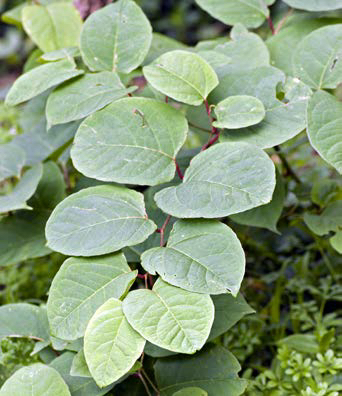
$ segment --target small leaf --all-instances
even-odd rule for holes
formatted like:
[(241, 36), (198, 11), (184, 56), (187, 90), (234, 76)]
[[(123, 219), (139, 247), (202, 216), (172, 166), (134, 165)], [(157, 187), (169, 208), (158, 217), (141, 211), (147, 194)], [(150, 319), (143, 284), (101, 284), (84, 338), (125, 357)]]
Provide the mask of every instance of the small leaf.
[(5, 213), (11, 211), (22, 209), (33, 209), (25, 203), (31, 198), (35, 191), (42, 176), (43, 170), (42, 164), (38, 164), (33, 167), (25, 172), (23, 176), (15, 186), (11, 192), (5, 195), (0, 195), (0, 213)]
[(304, 220), (308, 227), (317, 235), (322, 236), (327, 234), (332, 231), (337, 232), (342, 228), (342, 201), (340, 200), (332, 203), (328, 205), (320, 215), (313, 214), (306, 212), (304, 214)]
[(25, 6), (22, 11), (22, 21), (24, 29), (33, 41), (42, 51), (47, 52), (61, 49), (65, 47), (78, 46), (80, 34), (82, 27), (82, 21), (80, 15), (74, 6), (65, 2), (54, 2), (45, 6), (36, 4)]
[(39, 66), (20, 76), (13, 84), (6, 97), (6, 104), (13, 106), (26, 101), (36, 96), (50, 88), (76, 76), (85, 73), (81, 70), (77, 70), (75, 63), (69, 60), (60, 60), (60, 61), (49, 63)]
[(323, 207), (332, 202), (341, 198), (342, 198), (342, 189), (340, 183), (336, 180), (323, 179), (321, 180), (314, 181), (313, 186), (311, 192), (311, 198), (312, 202), (322, 207)]
[(338, 9), (342, 8), (341, 1), (339, 0), (328, 0), (330, 1), (324, 0), (283, 0), (285, 3), (294, 8), (309, 11), (326, 11)]
[(122, 253), (96, 258), (70, 258), (65, 261), (54, 278), (50, 289), (47, 307), (48, 314), (51, 330), (54, 335), (65, 340), (73, 340), (83, 336), (88, 322), (99, 307), (111, 297), (120, 298), (127, 292), (136, 277), (137, 271), (131, 271)]
[(330, 242), (332, 247), (339, 253), (342, 254), (342, 231), (338, 231), (334, 236), (330, 238)]
[(208, 396), (208, 393), (202, 389), (197, 387), (188, 387), (180, 390), (173, 394), (173, 396)]
[(270, 158), (260, 149), (247, 143), (237, 142), (217, 144), (194, 157), (184, 176), (183, 183), (176, 187), (170, 187), (162, 190), (155, 195), (156, 204), (165, 212), (177, 217), (186, 218), (194, 218), (198, 217), (211, 218), (227, 216), (247, 210), (270, 202), (275, 186), (275, 167)]
[(84, 351), (86, 360), (90, 371), (98, 386), (104, 387), (116, 381), (130, 370), (143, 351), (145, 344), (145, 339), (131, 327), (124, 315), (122, 309), (122, 302), (116, 299), (111, 298), (102, 305), (95, 313), (89, 322), (85, 333), (84, 342)]
[(111, 4), (95, 12), (86, 20), (81, 36), (81, 50), (84, 61), (91, 70), (100, 71), (116, 71), (128, 73), (137, 68), (143, 61), (147, 54), (151, 44), (152, 36), (152, 29), (148, 20), (140, 8), (134, 1), (128, 0), (119, 0), (115, 4)]
[(46, 115), (49, 125), (60, 124), (83, 118), (106, 106), (108, 104), (122, 97), (135, 90), (137, 88), (133, 87), (127, 89), (124, 87), (116, 73), (108, 72), (102, 72), (100, 73), (86, 74), (64, 84), (56, 88), (49, 96), (46, 107)]
[(293, 56), (294, 74), (297, 77), (309, 86), (316, 89), (329, 88), (336, 88), (342, 81), (342, 25), (332, 25), (323, 27), (314, 31), (308, 35), (299, 43)]
[(14, 176), (19, 177), (22, 169), (25, 164), (25, 158), (26, 158), (24, 150), (11, 143), (5, 144), (0, 144), (0, 182), (10, 177)]
[(317, 337), (312, 334), (293, 334), (278, 341), (278, 345), (285, 345), (292, 349), (294, 349), (299, 352), (313, 354), (319, 353), (319, 345), (317, 341)]
[(72, 47), (68, 47), (49, 52), (45, 53), (40, 56), (40, 59), (44, 61), (55, 61), (67, 58), (68, 59), (76, 57), (81, 56), (79, 48), (76, 46), (70, 46)]
[(23, 367), (17, 371), (5, 382), (0, 391), (0, 396), (48, 396), (52, 395), (65, 396), (71, 396), (71, 395), (67, 386), (62, 378), (56, 370), (50, 367), (40, 363), (37, 363), (29, 366)]
[(244, 252), (236, 235), (227, 225), (214, 220), (180, 220), (175, 223), (166, 247), (153, 248), (144, 252), (142, 256), (142, 266), (151, 274), (158, 273), (166, 282), (192, 292), (208, 294), (220, 294), (229, 291), (234, 295), (238, 293), (245, 269), (245, 259)]
[(82, 348), (75, 356), (72, 362), (72, 365), (70, 371), (70, 375), (72, 376), (90, 378), (92, 377), (87, 364), (86, 359), (85, 361), (84, 349)]
[(143, 195), (135, 191), (122, 187), (103, 185), (104, 186), (91, 187), (69, 196), (56, 207), (48, 220), (46, 228), (46, 235), (49, 247), (67, 255), (90, 256), (105, 254), (119, 250), (124, 247), (134, 245), (144, 241), (157, 227), (152, 221), (147, 219), (144, 206)]
[(213, 124), (215, 127), (220, 128), (234, 129), (246, 127), (259, 123), (265, 116), (265, 109), (263, 103), (258, 99), (254, 97), (245, 95), (240, 95), (238, 96), (231, 96), (220, 102), (219, 102), (215, 108), (215, 113), (218, 119)]
[(325, 161), (336, 168), (339, 173), (342, 173), (342, 103), (338, 101), (335, 97), (328, 93), (323, 91), (317, 91), (312, 97), (309, 102), (307, 110), (307, 122), (308, 124), (307, 131), (310, 142), (313, 147)]
[(126, 98), (117, 101), (87, 118), (81, 125), (76, 135), (74, 145), (71, 152), (74, 165), (78, 170), (87, 176), (100, 180), (143, 185), (155, 185), (172, 180), (176, 171), (175, 158), (185, 141), (188, 128), (187, 121), (182, 113), (168, 105), (152, 99), (140, 98)]
[(143, 68), (144, 75), (150, 84), (156, 89), (166, 95), (178, 101), (188, 104), (198, 106), (207, 98), (209, 94), (218, 84), (218, 79), (215, 72), (209, 64), (202, 58), (196, 54), (180, 50), (175, 50), (162, 55), (151, 64)]
[(193, 293), (177, 288), (165, 283), (160, 277), (154, 285), (152, 290), (143, 289), (131, 291), (123, 301), (123, 311), (130, 325), (146, 339), (156, 345), (171, 351), (191, 354), (202, 348), (209, 334), (214, 318), (214, 307), (209, 295)]

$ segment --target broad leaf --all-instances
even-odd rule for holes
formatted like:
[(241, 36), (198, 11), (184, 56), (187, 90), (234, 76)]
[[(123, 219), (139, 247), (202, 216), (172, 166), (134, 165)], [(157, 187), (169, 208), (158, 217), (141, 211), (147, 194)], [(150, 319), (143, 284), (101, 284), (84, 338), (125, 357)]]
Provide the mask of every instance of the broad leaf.
[(166, 283), (159, 278), (154, 285), (152, 290), (143, 289), (131, 291), (123, 301), (123, 311), (130, 325), (146, 339), (156, 345), (172, 351), (191, 354), (202, 348), (209, 334), (214, 318), (214, 306), (209, 296), (190, 292), (177, 288)]
[(260, 149), (247, 143), (237, 142), (218, 144), (195, 156), (185, 173), (183, 183), (176, 187), (170, 187), (158, 192), (155, 196), (156, 203), (163, 211), (177, 217), (186, 218), (194, 218), (198, 217), (211, 218), (227, 216), (247, 210), (270, 202), (275, 186), (275, 167), (270, 158)]
[(5, 382), (0, 391), (0, 396), (48, 396), (52, 395), (65, 396), (71, 396), (70, 392), (66, 384), (60, 375), (55, 369), (40, 363), (37, 363), (29, 366), (23, 367), (17, 371)]
[(171, 356), (177, 354), (176, 352), (173, 352), (157, 346), (147, 341), (144, 349), (144, 353), (149, 356), (151, 356), (157, 358)]
[(335, 202), (334, 202), (327, 206), (322, 213), (318, 215), (309, 213), (308, 212), (304, 213), (304, 220), (308, 227), (317, 235), (322, 236), (328, 234), (332, 231), (337, 232), (342, 229), (342, 201), (340, 200)]
[(134, 1), (128, 0), (119, 0), (115, 4), (111, 4), (93, 13), (86, 21), (81, 36), (81, 50), (84, 61), (91, 70), (102, 71), (102, 70), (117, 71), (125, 73), (129, 73), (141, 64), (146, 56), (150, 47), (152, 38), (152, 29), (148, 20), (140, 8)]
[(84, 349), (82, 348), (74, 357), (72, 363), (70, 371), (70, 375), (72, 376), (90, 378), (92, 377), (87, 364), (86, 359), (85, 361)]
[(45, 6), (36, 4), (25, 6), (22, 11), (22, 21), (24, 29), (33, 41), (42, 51), (47, 52), (61, 49), (65, 47), (78, 46), (80, 33), (82, 28), (82, 21), (79, 13), (73, 5), (66, 2), (54, 2)]
[(285, 345), (291, 349), (304, 353), (315, 354), (319, 352), (320, 348), (318, 343), (317, 338), (314, 334), (293, 334), (278, 341), (278, 344)]
[(300, 9), (308, 11), (326, 11), (338, 9), (342, 8), (342, 5), (340, 0), (282, 0), (290, 6), (294, 8)]
[(281, 215), (284, 206), (285, 194), (285, 187), (281, 176), (277, 172), (276, 181), (276, 185), (271, 202), (265, 205), (237, 214), (233, 215), (230, 217), (234, 222), (245, 225), (264, 228), (268, 229), (271, 231), (278, 233), (277, 227), (277, 223)]
[(213, 123), (214, 127), (220, 128), (235, 129), (247, 127), (251, 125), (258, 124), (265, 116), (265, 109), (263, 103), (258, 99), (254, 97), (245, 95), (238, 95), (236, 96), (231, 96), (218, 103), (214, 110), (218, 120)]
[(0, 195), (0, 213), (5, 213), (11, 211), (22, 209), (33, 209), (25, 203), (31, 198), (35, 191), (42, 176), (43, 168), (41, 164), (37, 164), (30, 169), (26, 171), (19, 181), (15, 186), (11, 192), (5, 195)]
[(144, 75), (150, 84), (156, 89), (166, 95), (178, 101), (193, 105), (199, 105), (207, 98), (209, 94), (218, 84), (218, 79), (216, 73), (208, 63), (202, 58), (196, 54), (180, 50), (176, 50), (163, 54), (150, 65), (144, 67), (143, 70)]
[(7, 178), (15, 176), (19, 178), (21, 170), (25, 164), (25, 152), (21, 148), (9, 143), (5, 144), (0, 144), (0, 182)]
[(170, 51), (175, 50), (182, 49), (186, 49), (187, 47), (186, 45), (171, 38), (162, 34), (153, 32), (152, 37), (152, 41), (151, 46), (147, 55), (142, 65), (146, 65), (152, 62), (157, 58), (163, 54)]
[(173, 396), (208, 396), (208, 393), (202, 389), (197, 387), (188, 387), (180, 390), (173, 394)]
[(197, 4), (215, 18), (228, 25), (234, 25), (238, 23), (242, 23), (247, 27), (255, 28), (261, 25), (269, 15), (269, 11), (266, 5), (270, 5), (276, 0), (267, 0), (263, 1), (257, 0), (224, 0), (226, 1), (218, 0), (196, 0)]
[(131, 271), (122, 253), (115, 253), (117, 254), (96, 258), (70, 258), (65, 261), (54, 278), (50, 289), (47, 307), (48, 315), (52, 334), (60, 338), (68, 340), (73, 340), (83, 336), (88, 322), (99, 307), (111, 297), (120, 298), (127, 292), (136, 277), (137, 271)]
[(84, 342), (84, 351), (86, 360), (90, 371), (97, 384), (102, 388), (116, 381), (130, 370), (143, 351), (145, 344), (145, 339), (131, 327), (124, 315), (122, 309), (122, 301), (112, 298), (102, 305), (95, 313), (89, 322), (85, 333)]
[(91, 187), (69, 196), (56, 207), (49, 219), (46, 228), (46, 235), (49, 247), (64, 254), (86, 256), (101, 255), (119, 250), (124, 247), (137, 244), (145, 240), (156, 228), (155, 224), (147, 218), (144, 206), (143, 195), (137, 192), (123, 187), (109, 186), (103, 186)]
[(102, 73), (86, 74), (76, 79), (65, 83), (54, 90), (49, 96), (46, 107), (46, 116), (49, 125), (59, 124), (83, 118), (106, 106), (108, 104), (122, 97), (135, 90), (135, 87), (128, 89), (124, 87), (116, 73), (106, 72), (100, 72)]
[(146, 251), (142, 256), (142, 266), (151, 274), (158, 273), (165, 281), (171, 284), (193, 292), (208, 294), (220, 294), (229, 291), (234, 295), (238, 293), (245, 270), (245, 259), (244, 252), (236, 235), (228, 226), (215, 220), (180, 220), (175, 223), (166, 247), (154, 248)]
[(61, 60), (56, 62), (44, 64), (44, 65), (37, 67), (22, 75), (16, 80), (8, 93), (6, 97), (6, 103), (9, 105), (16, 105), (22, 102), (24, 102), (36, 96), (50, 88), (76, 76), (85, 73), (81, 70), (77, 70), (74, 62), (69, 60)]
[(335, 97), (328, 93), (323, 91), (317, 91), (309, 101), (307, 112), (307, 120), (308, 126), (307, 131), (310, 142), (313, 147), (325, 161), (336, 168), (339, 173), (342, 173), (342, 104)]
[(300, 79), (306, 84), (315, 89), (330, 88), (336, 88), (342, 81), (342, 25), (332, 25), (323, 27), (312, 32), (301, 41), (296, 49), (293, 57), (294, 75)]
[(188, 128), (186, 119), (182, 113), (168, 105), (152, 99), (138, 98), (126, 98), (117, 101), (87, 118), (81, 125), (76, 135), (74, 144), (71, 153), (74, 166), (85, 175), (99, 180), (144, 185), (154, 185), (169, 181), (173, 178), (176, 170), (175, 157), (185, 141)]
[(241, 368), (236, 358), (226, 349), (221, 346), (215, 345), (207, 345), (203, 350), (193, 356), (178, 356), (161, 359), (158, 360), (154, 367), (157, 384), (162, 396), (173, 396), (174, 393), (188, 386), (192, 386), (199, 387), (204, 390), (210, 395), (219, 396), (237, 396), (242, 394), (246, 388), (247, 382), (238, 378), (238, 373)]

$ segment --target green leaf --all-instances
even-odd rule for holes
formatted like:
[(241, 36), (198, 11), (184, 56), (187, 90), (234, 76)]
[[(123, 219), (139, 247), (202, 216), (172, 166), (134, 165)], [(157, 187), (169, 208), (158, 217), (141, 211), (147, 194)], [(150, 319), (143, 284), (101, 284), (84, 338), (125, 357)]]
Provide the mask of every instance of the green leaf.
[(268, 229), (273, 232), (280, 233), (277, 229), (277, 223), (281, 215), (284, 206), (285, 194), (285, 186), (282, 178), (277, 172), (276, 179), (276, 185), (271, 202), (265, 205), (237, 214), (231, 216), (231, 219), (236, 223), (255, 227), (259, 227)]
[(16, 27), (21, 28), (21, 16), (23, 8), (26, 6), (26, 3), (22, 3), (14, 7), (3, 13), (2, 12), (1, 19), (2, 21), (8, 24), (12, 24), (18, 26)]
[(134, 91), (137, 88), (133, 87), (126, 89), (121, 82), (119, 77), (116, 73), (108, 72), (99, 72), (101, 73), (86, 74), (76, 79), (67, 82), (56, 88), (49, 96), (46, 107), (46, 115), (49, 126), (59, 124), (83, 118), (106, 106), (108, 104)]
[(214, 122), (213, 125), (218, 128), (222, 128), (235, 129), (247, 127), (251, 125), (258, 124), (265, 116), (265, 109), (263, 103), (258, 99), (254, 97), (245, 95), (240, 95), (236, 96), (231, 96), (218, 103), (214, 110), (218, 120)]
[(202, 389), (197, 387), (188, 387), (180, 390), (173, 394), (173, 396), (208, 396), (208, 393)]
[(260, 149), (249, 144), (240, 142), (217, 144), (194, 157), (184, 176), (183, 183), (176, 187), (170, 187), (162, 190), (155, 195), (156, 204), (165, 212), (177, 217), (186, 218), (194, 218), (198, 217), (211, 218), (227, 216), (247, 210), (270, 202), (275, 186), (275, 167), (270, 158)]
[(340, 183), (336, 180), (322, 179), (324, 180), (318, 180), (314, 182), (311, 192), (311, 198), (312, 202), (313, 202), (321, 207), (323, 207), (330, 203), (334, 201), (342, 198), (342, 187)]
[(312, 334), (294, 334), (289, 336), (278, 341), (278, 345), (285, 345), (290, 348), (303, 353), (315, 354), (319, 352), (319, 345), (316, 336)]
[(144, 75), (149, 83), (156, 89), (166, 95), (178, 101), (193, 105), (199, 105), (207, 98), (209, 94), (218, 84), (218, 79), (216, 73), (208, 63), (202, 58), (196, 54), (180, 50), (175, 50), (162, 55), (151, 64), (143, 68)]
[(204, 390), (210, 395), (219, 396), (237, 396), (242, 394), (246, 388), (247, 382), (238, 378), (237, 374), (241, 368), (236, 358), (226, 349), (221, 346), (209, 344), (201, 351), (193, 356), (176, 356), (157, 360), (154, 367), (157, 384), (162, 396), (171, 396), (176, 392), (188, 386), (192, 386), (199, 387)]
[(215, 317), (214, 321), (208, 340), (212, 340), (228, 331), (232, 327), (241, 319), (246, 315), (255, 313), (255, 310), (250, 307), (246, 301), (241, 293), (240, 293), (235, 297), (229, 294), (223, 294), (211, 296), (215, 307)]
[(238, 293), (245, 271), (245, 256), (239, 240), (233, 231), (226, 225), (215, 220), (179, 220), (175, 224), (168, 240), (167, 247), (154, 248), (144, 252), (141, 259), (144, 269), (152, 274), (158, 273), (166, 282), (192, 292), (208, 294), (220, 294), (229, 291), (234, 295)]
[(304, 213), (304, 220), (308, 227), (317, 235), (322, 236), (327, 234), (332, 231), (336, 232), (342, 229), (342, 201), (341, 200), (332, 203), (325, 208), (323, 212), (319, 215), (312, 214), (307, 212)]
[(342, 231), (338, 231), (330, 240), (331, 245), (338, 253), (342, 254)]
[(54, 278), (50, 289), (47, 307), (48, 315), (52, 334), (60, 338), (67, 340), (74, 340), (83, 336), (87, 325), (89, 321), (97, 309), (106, 301), (111, 297), (120, 298), (126, 293), (135, 279), (137, 272), (131, 271), (122, 253), (96, 258), (70, 258), (65, 261)]
[(37, 67), (22, 75), (15, 81), (6, 97), (6, 104), (13, 106), (26, 101), (36, 96), (50, 88), (76, 76), (85, 73), (81, 70), (77, 70), (74, 62), (69, 60), (61, 60), (52, 63), (48, 63)]
[(91, 70), (100, 71), (104, 70), (128, 73), (135, 69), (142, 63), (148, 52), (151, 44), (152, 36), (152, 29), (148, 20), (140, 8), (134, 1), (128, 0), (119, 0), (115, 4), (111, 4), (91, 14), (85, 23), (81, 36), (81, 50), (84, 61)]
[(22, 21), (24, 29), (36, 45), (44, 52), (48, 52), (68, 47), (79, 45), (79, 39), (82, 27), (82, 21), (79, 13), (73, 5), (65, 2), (55, 2), (45, 6), (35, 4), (24, 7), (22, 11)]
[(342, 173), (342, 103), (338, 101), (335, 97), (328, 93), (323, 91), (318, 91), (313, 95), (308, 104), (307, 113), (307, 122), (308, 124), (307, 131), (310, 142), (313, 147), (325, 161), (336, 168), (339, 173)]
[(152, 35), (152, 41), (151, 46), (147, 55), (142, 65), (146, 65), (152, 62), (161, 55), (165, 53), (173, 50), (186, 49), (187, 47), (186, 45), (171, 38), (162, 34), (153, 32)]
[(84, 342), (84, 351), (86, 360), (90, 371), (98, 386), (104, 387), (116, 381), (130, 370), (143, 351), (145, 344), (145, 339), (131, 327), (124, 315), (122, 309), (122, 302), (116, 299), (111, 298), (102, 305), (95, 313), (89, 322), (85, 333)]
[(74, 357), (72, 363), (70, 371), (70, 375), (72, 376), (90, 378), (92, 377), (87, 364), (86, 359), (85, 361), (84, 349), (82, 348)]
[(151, 185), (160, 184), (173, 179), (176, 170), (175, 157), (185, 141), (188, 128), (186, 119), (182, 113), (168, 105), (152, 99), (140, 98), (125, 98), (119, 100), (87, 118), (81, 125), (76, 135), (74, 145), (71, 152), (74, 165), (78, 170), (87, 176), (100, 180), (143, 185)]
[(50, 367), (40, 363), (37, 363), (30, 366), (23, 367), (17, 371), (5, 382), (0, 391), (0, 396), (48, 396), (52, 395), (65, 396), (71, 396), (68, 387), (62, 378), (56, 370)]
[(193, 293), (177, 288), (165, 283), (160, 277), (154, 285), (152, 290), (142, 289), (129, 292), (123, 303), (123, 311), (130, 325), (146, 339), (156, 345), (171, 351), (191, 354), (202, 348), (209, 334), (214, 318), (214, 307), (209, 295)]
[(73, 47), (68, 47), (49, 52), (45, 53), (40, 56), (40, 59), (44, 61), (55, 61), (67, 58), (68, 59), (76, 57), (81, 56), (80, 49), (76, 46), (71, 46)]
[(5, 144), (0, 144), (0, 182), (7, 178), (14, 176), (20, 178), (20, 173), (22, 169), (25, 164), (25, 152), (21, 148), (9, 143)]
[(173, 352), (157, 346), (147, 341), (145, 345), (144, 352), (146, 355), (151, 356), (157, 358), (171, 356), (177, 354), (176, 352)]
[(42, 176), (43, 170), (42, 164), (37, 164), (30, 169), (26, 171), (22, 177), (19, 181), (15, 186), (11, 192), (5, 195), (0, 195), (0, 213), (5, 213), (11, 211), (22, 209), (33, 209), (25, 203), (31, 198), (35, 191)]
[(305, 37), (299, 44), (293, 56), (294, 71), (294, 75), (300, 79), (306, 84), (315, 89), (330, 88), (336, 88), (342, 81), (342, 24), (323, 27), (314, 31)]
[(338, 9), (342, 8), (341, 1), (339, 0), (287, 0), (283, 0), (285, 3), (294, 8), (300, 9), (308, 11), (326, 11)]
[(8, 304), (0, 306), (0, 339), (7, 337), (32, 337), (40, 339), (47, 342), (50, 338), (49, 333), (49, 325), (47, 320), (46, 311), (44, 308), (35, 305), (24, 303), (15, 303), (13, 304)]
[(142, 242), (155, 231), (156, 226), (152, 221), (147, 219), (144, 206), (143, 195), (135, 191), (122, 187), (105, 185), (103, 186), (91, 187), (69, 196), (56, 207), (48, 220), (46, 228), (46, 235), (49, 247), (67, 255), (90, 256), (105, 254), (119, 250), (126, 246), (131, 246)]
[(228, 25), (234, 25), (238, 23), (242, 23), (247, 27), (255, 28), (261, 25), (269, 15), (269, 11), (266, 5), (270, 5), (276, 0), (268, 0), (264, 1), (256, 0), (224, 0), (226, 1), (218, 0), (196, 0), (197, 4), (212, 16), (222, 22)]

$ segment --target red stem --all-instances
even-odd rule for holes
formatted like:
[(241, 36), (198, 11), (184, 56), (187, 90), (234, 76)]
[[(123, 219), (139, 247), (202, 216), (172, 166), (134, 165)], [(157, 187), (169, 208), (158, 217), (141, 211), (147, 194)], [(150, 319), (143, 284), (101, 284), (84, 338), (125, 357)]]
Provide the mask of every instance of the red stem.
[(201, 151), (203, 151), (205, 150), (215, 143), (218, 139), (220, 135), (220, 131), (216, 128), (213, 125), (213, 121), (215, 121), (215, 120), (211, 115), (211, 109), (207, 100), (204, 101), (210, 123), (211, 129), (211, 133), (208, 142), (202, 147)]
[(168, 215), (161, 228), (156, 231), (161, 234), (160, 237), (160, 246), (163, 247), (164, 245), (164, 236), (165, 230), (168, 224), (169, 223), (172, 216), (170, 215)]
[(184, 177), (182, 172), (176, 160), (174, 160), (175, 162), (176, 170), (178, 175), (181, 180), (183, 180)]
[(276, 34), (275, 28), (274, 27), (273, 22), (270, 16), (267, 18), (267, 19), (269, 27), (270, 27), (272, 34), (272, 35)]

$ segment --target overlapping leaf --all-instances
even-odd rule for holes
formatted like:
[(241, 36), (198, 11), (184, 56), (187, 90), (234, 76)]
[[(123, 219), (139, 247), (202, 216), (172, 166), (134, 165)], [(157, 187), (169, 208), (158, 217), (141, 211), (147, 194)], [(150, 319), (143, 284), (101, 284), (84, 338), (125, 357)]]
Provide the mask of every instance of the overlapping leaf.
[(9, 143), (5, 144), (0, 144), (0, 182), (7, 178), (14, 176), (19, 177), (21, 170), (25, 164), (25, 152), (21, 148)]
[(337, 232), (342, 229), (342, 201), (336, 201), (327, 206), (321, 214), (313, 214), (306, 212), (304, 215), (304, 219), (309, 228), (316, 234), (322, 236), (327, 234), (332, 231)]
[(342, 8), (342, 5), (340, 0), (282, 0), (290, 6), (294, 8), (300, 9), (308, 11), (326, 11), (338, 9)]

